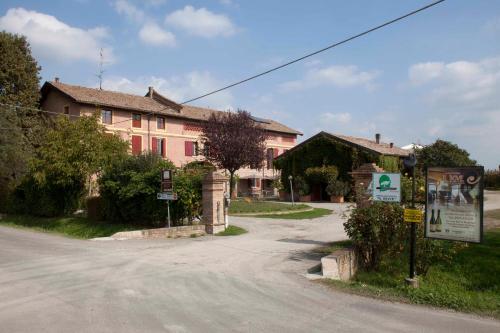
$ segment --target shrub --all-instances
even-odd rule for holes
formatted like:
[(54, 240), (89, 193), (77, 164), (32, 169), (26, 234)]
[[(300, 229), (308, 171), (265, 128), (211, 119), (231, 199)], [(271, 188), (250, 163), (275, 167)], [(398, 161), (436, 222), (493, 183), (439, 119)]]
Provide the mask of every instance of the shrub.
[[(402, 203), (408, 204), (411, 202), (412, 182), (412, 178), (406, 175), (402, 175), (401, 178), (401, 199)], [(425, 177), (417, 176), (416, 178), (416, 182), (415, 203), (425, 204)]]
[(349, 193), (350, 188), (349, 183), (339, 180), (334, 180), (329, 182), (326, 188), (326, 191), (328, 195), (333, 196), (344, 196), (348, 193)]
[(310, 194), (310, 187), (309, 185), (303, 177), (299, 176), (298, 176), (294, 178), (293, 183), (294, 181), (295, 190), (297, 190), (298, 191), (300, 195), (304, 196)]
[(105, 219), (115, 222), (133, 222), (146, 224), (152, 226), (158, 226), (163, 225), (167, 215), (167, 211), (165, 202), (157, 199), (157, 194), (160, 190), (161, 179), (160, 178), (160, 173), (162, 169), (174, 169), (174, 165), (168, 161), (163, 161), (160, 156), (153, 154), (145, 154), (147, 155), (130, 156), (113, 164), (104, 170), (99, 182), (100, 192), (104, 210)]
[(490, 189), (500, 189), (500, 170), (489, 170), (485, 172), (484, 187)]
[(353, 243), (354, 249), (359, 259), (360, 264), (364, 269), (369, 270), (377, 269), (384, 255), (388, 255), (402, 251), (404, 247), (404, 243), (406, 226), (403, 222), (403, 208), (398, 204), (378, 202), (370, 206), (362, 208), (357, 208), (353, 209), (349, 218), (344, 224), (345, 231)]
[(201, 201), (202, 181), (209, 168), (188, 166), (183, 169), (176, 169), (170, 161), (165, 161), (157, 155), (150, 154), (135, 156), (130, 156), (106, 169), (99, 181), (101, 195), (106, 219), (116, 222), (133, 222), (156, 227), (165, 225), (167, 217), (167, 202), (157, 199), (157, 194), (160, 190), (160, 170), (165, 169), (174, 169), (174, 190), (179, 198), (170, 204), (172, 225), (180, 225), (185, 220), (192, 222), (195, 218), (200, 216), (202, 207)]

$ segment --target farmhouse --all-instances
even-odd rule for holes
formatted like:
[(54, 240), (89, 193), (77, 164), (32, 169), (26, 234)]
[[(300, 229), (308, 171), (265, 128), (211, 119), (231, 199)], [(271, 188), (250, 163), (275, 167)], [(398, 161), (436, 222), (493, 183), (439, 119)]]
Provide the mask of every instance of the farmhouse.
[[(388, 171), (394, 171), (399, 170), (401, 159), (408, 155), (408, 151), (395, 146), (393, 143), (385, 143), (381, 141), (381, 134), (376, 134), (374, 140), (363, 138), (330, 133), (322, 131), (275, 158), (275, 167), (281, 171), (281, 181), (288, 190), (288, 178), (291, 174), (292, 177), (303, 176), (308, 168), (327, 166), (337, 166), (340, 180), (350, 181), (350, 172), (365, 163), (374, 163)], [(328, 197), (325, 191), (327, 183), (311, 183), (310, 188), (311, 200), (316, 201), (324, 200)]]
[[(181, 166), (191, 162), (204, 160), (202, 144), (200, 140), (202, 122), (208, 119), (210, 115), (221, 111), (211, 109), (179, 104), (160, 94), (152, 87), (142, 96), (79, 86), (63, 83), (57, 78), (53, 81), (45, 82), (41, 90), (41, 109), (49, 111), (64, 114), (74, 118), (96, 112), (101, 113), (101, 122), (110, 133), (115, 133), (131, 144), (130, 154), (138, 154), (149, 151), (154, 152), (172, 161), (176, 166)], [(265, 196), (275, 194), (271, 183), (279, 177), (279, 171), (273, 167), (273, 159), (296, 145), (297, 137), (301, 133), (273, 120), (254, 118), (268, 133), (266, 159), (263, 169), (241, 169), (237, 174), (239, 180), (236, 186), (236, 193), (243, 195)]]

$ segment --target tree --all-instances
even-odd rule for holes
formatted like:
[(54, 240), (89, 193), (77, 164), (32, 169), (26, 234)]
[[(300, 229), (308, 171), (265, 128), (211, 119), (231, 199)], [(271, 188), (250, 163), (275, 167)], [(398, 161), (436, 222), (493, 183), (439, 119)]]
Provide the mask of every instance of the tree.
[(26, 170), (27, 162), (33, 153), (33, 149), (40, 143), (40, 137), (44, 134), (45, 123), (36, 110), (40, 96), (39, 87), (39, 72), (41, 68), (37, 64), (36, 60), (32, 57), (30, 47), (25, 37), (12, 34), (2, 31), (0, 35), (0, 53), (2, 61), (0, 61), (0, 187), (5, 189), (19, 181)]
[(236, 113), (228, 112), (212, 114), (203, 126), (202, 139), (206, 148), (205, 153), (207, 160), (220, 168), (228, 171), (230, 175), (230, 195), (233, 196), (234, 186), (234, 176), (236, 171), (243, 167), (261, 168), (263, 163), (264, 158), (266, 134), (264, 129), (255, 121), (247, 111), (239, 110)]
[(461, 148), (457, 145), (450, 142), (438, 139), (437, 141), (420, 149), (416, 150), (418, 165), (420, 170), (423, 170), (423, 167), (455, 167), (476, 165), (476, 161), (471, 159), (469, 154), (466, 150)]
[[(55, 120), (53, 129), (48, 130), (45, 139), (37, 151), (36, 157), (31, 160), (30, 175), (26, 177), (18, 192), (22, 192), (22, 196), (25, 200), (24, 204), (25, 208), (32, 207), (38, 207), (39, 211), (32, 212), (39, 215), (56, 215), (73, 212), (85, 194), (86, 185), (90, 185), (91, 180), (94, 175), (99, 175), (105, 167), (127, 156), (128, 143), (124, 141), (116, 135), (110, 135), (105, 132), (105, 127), (98, 123), (98, 114), (87, 117), (81, 117), (74, 121), (70, 121), (67, 117), (61, 116)], [(43, 198), (44, 206), (38, 206), (39, 198)]]

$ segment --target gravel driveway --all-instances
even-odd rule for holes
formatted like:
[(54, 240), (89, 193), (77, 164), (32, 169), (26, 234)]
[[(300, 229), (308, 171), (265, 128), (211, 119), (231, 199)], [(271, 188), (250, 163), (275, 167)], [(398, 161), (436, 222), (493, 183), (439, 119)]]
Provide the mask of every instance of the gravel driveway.
[(472, 316), (410, 305), (385, 302), (334, 291), (304, 278), (305, 270), (318, 262), (307, 253), (310, 249), (325, 242), (345, 238), (342, 226), (342, 205), (328, 205), (335, 208), (335, 214), (313, 220), (285, 220), (232, 217), (230, 222), (250, 230), (249, 234), (233, 237), (211, 237), (147, 241), (139, 240), (98, 242), (77, 240), (36, 232), (0, 227), (0, 332), (444, 332), (489, 332), (500, 331), (500, 322)]

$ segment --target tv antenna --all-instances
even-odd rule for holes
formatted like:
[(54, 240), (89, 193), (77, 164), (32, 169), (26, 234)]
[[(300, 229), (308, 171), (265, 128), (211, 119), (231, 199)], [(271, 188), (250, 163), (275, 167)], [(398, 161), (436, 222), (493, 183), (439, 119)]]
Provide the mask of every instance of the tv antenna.
[(100, 48), (100, 57), (99, 68), (99, 72), (96, 76), (98, 77), (99, 81), (99, 89), (102, 90), (102, 85), (103, 73), (105, 72), (103, 69), (104, 56), (103, 53), (103, 48)]

